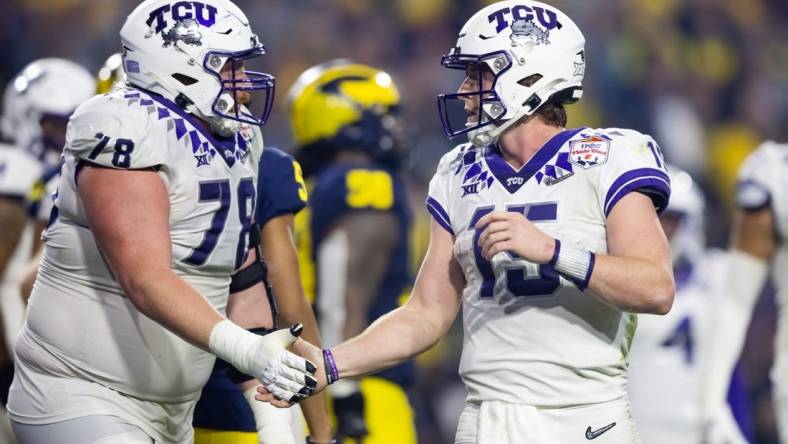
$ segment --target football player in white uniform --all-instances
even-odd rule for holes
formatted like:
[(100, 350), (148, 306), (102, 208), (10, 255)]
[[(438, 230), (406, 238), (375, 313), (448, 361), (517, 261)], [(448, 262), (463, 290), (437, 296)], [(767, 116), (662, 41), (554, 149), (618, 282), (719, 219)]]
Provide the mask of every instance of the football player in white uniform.
[(244, 263), (255, 200), (257, 165), (263, 146), (260, 129), (271, 107), (273, 77), (244, 67), (265, 52), (242, 10), (228, 0), (181, 2), (150, 0), (141, 3), (128, 17), (120, 32), (129, 87), (98, 96), (82, 104), (70, 119), (53, 221), (46, 230), (44, 255), (28, 308), (28, 318), (14, 348), (17, 365), (8, 408), (17, 439), (22, 444), (48, 442), (71, 444), (101, 442), (148, 443), (190, 443), (192, 439), (191, 415), (196, 401), (217, 356), (274, 388), (283, 407), (311, 392), (313, 364), (284, 350), (302, 330), (299, 326), (260, 337), (232, 323), (220, 314), (226, 304), (232, 274)]
[[(705, 245), (704, 224), (705, 199), (701, 191), (688, 173), (670, 166), (671, 192), (669, 208), (659, 217), (670, 242), (677, 293), (671, 312), (667, 316), (639, 315), (637, 332), (632, 347), (629, 371), (629, 393), (636, 421), (645, 443), (697, 444), (701, 442), (704, 424), (701, 413), (704, 355), (713, 332), (709, 328), (712, 321), (714, 299), (722, 290), (720, 277), (727, 273), (726, 255), (721, 250), (707, 249)], [(720, 433), (725, 432), (724, 441), (720, 435), (714, 443), (746, 443), (728, 408), (723, 417), (728, 421), (724, 429), (720, 423)]]
[[(10, 144), (0, 147), (3, 166), (0, 170), (0, 194), (15, 199), (15, 211), (4, 211), (7, 217), (14, 212), (18, 216), (29, 212), (35, 213), (47, 179), (57, 171), (60, 153), (65, 142), (66, 125), (68, 117), (78, 105), (92, 96), (94, 85), (91, 75), (85, 68), (71, 61), (57, 58), (44, 58), (30, 63), (11, 81), (4, 94), (3, 132)], [(13, 255), (6, 267), (0, 259), (0, 299), (3, 309), (5, 333), (10, 345), (23, 324), (24, 311), (19, 289), (20, 280), (24, 267), (37, 243), (40, 232), (26, 222), (20, 225), (2, 222), (0, 226), (8, 243), (4, 242), (2, 248)]]
[[(669, 181), (657, 144), (649, 137), (628, 129), (563, 128), (567, 118), (562, 104), (579, 99), (585, 63), (584, 38), (572, 20), (554, 7), (534, 1), (516, 0), (495, 3), (480, 10), (464, 25), (454, 49), (442, 59), (445, 67), (465, 70), (467, 75), (458, 93), (438, 96), (442, 116), (448, 135), (469, 134), (472, 143), (460, 145), (443, 157), (429, 188), (428, 208), (433, 216), (430, 245), (408, 303), (374, 322), (365, 332), (333, 348), (321, 351), (300, 340), (298, 347), (314, 360), (322, 355), (319, 388), (340, 378), (360, 376), (399, 362), (434, 345), (448, 329), (462, 304), (465, 334), (460, 373), (468, 389), (467, 403), (457, 430), (456, 443), (567, 443), (593, 439), (600, 443), (640, 442), (626, 395), (627, 363), (637, 312), (667, 314), (672, 303), (674, 287), (669, 247), (656, 213), (668, 205)], [(449, 120), (446, 103), (459, 101), (468, 113), (464, 128), (455, 129)], [(262, 387), (258, 399), (271, 400), (276, 398)]]
[(788, 161), (788, 145), (771, 142), (764, 143), (752, 153), (741, 168), (735, 196), (737, 208), (734, 218), (730, 243), (729, 259), (732, 272), (725, 275), (721, 293), (715, 304), (713, 329), (715, 333), (710, 344), (709, 363), (705, 381), (704, 411), (708, 432), (713, 433), (724, 405), (726, 389), (733, 368), (741, 352), (754, 306), (772, 268), (779, 314), (775, 343), (775, 357), (771, 375), (778, 432), (781, 442), (788, 442), (788, 334), (785, 305), (788, 298), (788, 247), (785, 240), (788, 235), (788, 178), (784, 171)]
[[(2, 313), (4, 349), (12, 350), (14, 340), (24, 321), (24, 307), (20, 294), (19, 286), (25, 265), (39, 241), (41, 230), (27, 220), (28, 211), (35, 212), (46, 178), (57, 170), (57, 164), (45, 163), (39, 160), (57, 161), (64, 142), (68, 115), (82, 102), (93, 94), (93, 82), (87, 70), (72, 61), (55, 58), (44, 58), (30, 63), (10, 82), (4, 94), (4, 112), (2, 123), (7, 144), (0, 144), (0, 226), (0, 305)], [(10, 357), (6, 355), (0, 373), (0, 399), (5, 406), (13, 372)]]

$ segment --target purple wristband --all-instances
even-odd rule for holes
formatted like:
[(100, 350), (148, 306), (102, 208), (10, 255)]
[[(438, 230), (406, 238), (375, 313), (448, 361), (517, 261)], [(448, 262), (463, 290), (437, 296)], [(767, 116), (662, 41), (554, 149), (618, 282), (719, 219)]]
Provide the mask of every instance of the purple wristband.
[(335, 382), (339, 379), (339, 374), (334, 357), (330, 349), (327, 348), (323, 350), (324, 363), (328, 384), (331, 384)]

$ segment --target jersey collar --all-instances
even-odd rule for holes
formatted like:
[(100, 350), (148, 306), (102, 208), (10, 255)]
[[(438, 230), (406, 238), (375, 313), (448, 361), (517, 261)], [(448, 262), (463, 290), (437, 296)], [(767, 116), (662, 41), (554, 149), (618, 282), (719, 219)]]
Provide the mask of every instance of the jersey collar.
[[(498, 181), (511, 195), (517, 191), (556, 154), (565, 143), (576, 134), (586, 127), (565, 130), (554, 136), (541, 147), (531, 159), (523, 165), (520, 169), (516, 170), (502, 158), (499, 146), (489, 146), (485, 155), (485, 160), (492, 173)], [(519, 177), (522, 180), (512, 180)]]
[(236, 150), (238, 149), (237, 140), (242, 140), (242, 137), (237, 137), (237, 134), (226, 138), (221, 138), (216, 136), (206, 129), (204, 124), (200, 122), (193, 116), (168, 99), (156, 93), (144, 89), (138, 88), (152, 99), (191, 124), (192, 127), (197, 131), (213, 145), (219, 157), (223, 159), (230, 169), (236, 163)]

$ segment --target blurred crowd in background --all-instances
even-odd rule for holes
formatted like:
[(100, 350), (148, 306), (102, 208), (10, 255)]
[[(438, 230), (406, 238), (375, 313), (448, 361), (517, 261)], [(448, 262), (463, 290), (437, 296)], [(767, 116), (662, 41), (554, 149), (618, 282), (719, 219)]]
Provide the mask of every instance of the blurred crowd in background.
[[(587, 63), (584, 98), (569, 108), (569, 126), (628, 127), (652, 134), (662, 147), (668, 160), (692, 173), (707, 193), (707, 239), (712, 246), (727, 244), (728, 217), (737, 168), (746, 155), (764, 140), (788, 141), (788, 4), (783, 0), (546, 0), (572, 17), (586, 36)], [(435, 94), (457, 90), (458, 77), (440, 66), (440, 57), (453, 45), (461, 25), (485, 2), (470, 0), (234, 0), (247, 14), (268, 51), (264, 70), (275, 75), (278, 88), (275, 111), (264, 129), (267, 144), (289, 150), (291, 143), (286, 105), (286, 90), (306, 67), (337, 58), (351, 58), (389, 71), (403, 93), (403, 113), (410, 125), (412, 158), (408, 164), (413, 180), (425, 188), (440, 156), (453, 146), (444, 136), (436, 113)], [(27, 63), (41, 57), (55, 56), (71, 59), (96, 72), (109, 55), (120, 50), (118, 30), (137, 2), (133, 0), (4, 0), (0, 22), (0, 46), (3, 52), (0, 77), (1, 88)], [(413, 392), (422, 443), (451, 442), (464, 393), (457, 376), (460, 331), (420, 358), (420, 382)], [(776, 442), (768, 379), (775, 314), (772, 299), (766, 294), (756, 311), (740, 367), (750, 390), (756, 441), (766, 443)]]

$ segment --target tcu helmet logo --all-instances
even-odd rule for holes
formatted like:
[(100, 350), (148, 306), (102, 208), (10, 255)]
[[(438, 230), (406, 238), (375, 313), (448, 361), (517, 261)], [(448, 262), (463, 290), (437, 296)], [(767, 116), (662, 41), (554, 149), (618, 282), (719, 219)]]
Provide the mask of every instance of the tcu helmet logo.
[(511, 26), (512, 33), (510, 37), (512, 46), (517, 46), (525, 44), (528, 42), (535, 42), (535, 44), (549, 44), (549, 30), (543, 30), (531, 21), (527, 21), (522, 19), (516, 19)]
[(562, 25), (558, 20), (556, 13), (548, 9), (537, 6), (531, 7), (523, 5), (518, 5), (511, 8), (506, 7), (498, 10), (489, 15), (488, 19), (490, 23), (496, 22), (496, 33), (499, 33), (511, 25), (506, 17), (507, 15), (512, 17), (512, 23), (519, 21), (531, 22), (535, 17), (541, 25), (549, 31), (555, 28), (561, 29)]
[(160, 33), (172, 23), (168, 23), (166, 15), (169, 15), (174, 22), (181, 22), (191, 20), (202, 26), (209, 27), (214, 26), (216, 19), (217, 11), (216, 7), (195, 1), (180, 1), (170, 5), (164, 5), (152, 11), (146, 21), (147, 26), (151, 26), (155, 23), (154, 33)]

